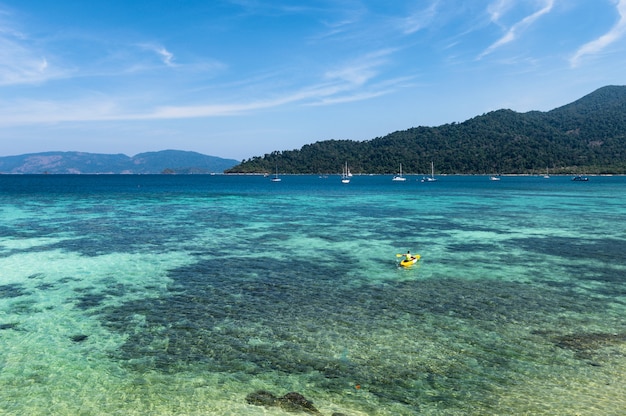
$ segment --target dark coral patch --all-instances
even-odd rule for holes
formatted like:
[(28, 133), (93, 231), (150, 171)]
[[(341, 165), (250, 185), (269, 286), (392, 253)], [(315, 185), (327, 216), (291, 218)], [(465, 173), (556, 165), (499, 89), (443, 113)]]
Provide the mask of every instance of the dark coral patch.
[(81, 334), (77, 334), (70, 337), (70, 338), (72, 341), (77, 343), (82, 342), (88, 339), (88, 335)]
[(626, 333), (618, 334), (596, 333), (584, 333), (580, 334), (570, 334), (556, 337), (554, 340), (554, 344), (561, 348), (570, 350), (574, 352), (576, 357), (580, 359), (587, 359), (592, 358), (596, 351), (601, 348), (626, 342)]
[(274, 394), (268, 391), (263, 390), (259, 390), (254, 392), (247, 395), (246, 398), (247, 403), (254, 405), (260, 406), (264, 406), (269, 407), (277, 405), (278, 399)]
[(13, 298), (25, 295), (28, 293), (24, 290), (22, 285), (16, 284), (8, 284), (6, 285), (0, 285), (0, 298)]
[(296, 392), (289, 392), (279, 399), (280, 407), (288, 411), (300, 411), (305, 412), (311, 414), (320, 414), (320, 412), (314, 407), (313, 403), (300, 394)]
[(312, 402), (299, 393), (295, 392), (290, 392), (281, 397), (277, 397), (271, 392), (263, 390), (259, 390), (247, 395), (246, 400), (249, 404), (268, 407), (279, 407), (289, 412), (302, 412), (315, 415), (319, 415), (321, 414), (315, 407)]

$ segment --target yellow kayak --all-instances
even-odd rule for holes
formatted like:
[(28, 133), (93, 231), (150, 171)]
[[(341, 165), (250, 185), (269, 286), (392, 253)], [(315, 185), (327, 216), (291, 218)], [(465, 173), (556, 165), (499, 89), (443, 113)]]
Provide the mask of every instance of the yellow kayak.
[(416, 263), (422, 257), (419, 255), (415, 255), (410, 258), (411, 259), (406, 259), (406, 258), (401, 261), (400, 264), (403, 267), (409, 267)]

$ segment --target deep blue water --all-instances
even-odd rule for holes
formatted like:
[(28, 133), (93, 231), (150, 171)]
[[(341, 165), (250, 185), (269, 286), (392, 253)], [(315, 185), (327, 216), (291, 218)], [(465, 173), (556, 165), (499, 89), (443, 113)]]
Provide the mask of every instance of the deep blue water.
[[(626, 286), (626, 177), (590, 177), (589, 183), (572, 182), (570, 177), (504, 177), (496, 183), (483, 176), (442, 176), (437, 183), (421, 183), (418, 176), (396, 184), (387, 176), (355, 176), (347, 186), (336, 176), (284, 176), (278, 184), (260, 176), (150, 175), (0, 175), (0, 414), (251, 414), (288, 414), (283, 407), (250, 405), (245, 397), (258, 390), (268, 390), (279, 396), (294, 390), (313, 402), (323, 415), (339, 412), (350, 415), (618, 414), (626, 405)], [(410, 269), (399, 268), (397, 255), (409, 250), (423, 258)]]

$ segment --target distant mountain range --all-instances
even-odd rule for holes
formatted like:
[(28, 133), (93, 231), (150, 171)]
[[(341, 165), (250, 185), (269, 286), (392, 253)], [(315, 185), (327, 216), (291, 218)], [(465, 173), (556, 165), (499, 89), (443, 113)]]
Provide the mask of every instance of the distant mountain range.
[(232, 173), (273, 172), (277, 168), (282, 173), (338, 173), (347, 162), (352, 173), (390, 174), (397, 172), (401, 163), (405, 174), (428, 174), (433, 161), (436, 174), (486, 174), (503, 173), (516, 174), (545, 173), (547, 169), (554, 174), (587, 173), (626, 174), (626, 86), (605, 86), (574, 102), (547, 112), (533, 111), (523, 113), (502, 109), (478, 116), (461, 123), (453, 123), (435, 127), (415, 127), (365, 141), (328, 140), (306, 145), (299, 150), (275, 151), (262, 157), (253, 157), (226, 171)]
[(141, 153), (132, 157), (122, 154), (101, 154), (78, 152), (48, 152), (0, 157), (0, 173), (19, 174), (158, 174), (164, 173), (179, 174), (197, 174), (220, 173), (238, 164), (238, 160), (221, 158), (188, 151), (170, 150)]

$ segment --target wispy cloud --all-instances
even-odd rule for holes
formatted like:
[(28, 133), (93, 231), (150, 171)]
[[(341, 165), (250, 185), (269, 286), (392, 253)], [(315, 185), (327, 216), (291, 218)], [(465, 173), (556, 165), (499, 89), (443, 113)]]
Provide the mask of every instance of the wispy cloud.
[(0, 21), (0, 86), (23, 84), (37, 84), (62, 75), (59, 70), (50, 66), (48, 61), (42, 52), (31, 46), (22, 34)]
[(342, 91), (346, 90), (345, 86), (327, 83), (321, 84), (286, 92), (264, 99), (228, 104), (191, 105), (189, 106), (162, 106), (149, 113), (133, 115), (128, 116), (128, 119), (170, 119), (193, 118), (227, 116), (239, 115), (261, 110), (297, 103), (305, 103), (316, 102), (326, 97), (330, 97)]
[(174, 62), (174, 55), (164, 47), (160, 45), (148, 43), (139, 44), (139, 47), (145, 50), (150, 51), (156, 54), (159, 58), (166, 66), (173, 67), (178, 66)]
[[(531, 14), (525, 17), (507, 29), (504, 35), (479, 55), (478, 60), (492, 53), (497, 49), (517, 39), (521, 33), (533, 24), (538, 19), (552, 10), (555, 0), (544, 0), (543, 3), (542, 8)], [(513, 4), (507, 0), (499, 0), (488, 7), (488, 12), (492, 21), (497, 22), (500, 18)]]
[(45, 57), (35, 56), (30, 54), (26, 51), (12, 50), (6, 47), (5, 43), (0, 40), (0, 86), (16, 85), (21, 84), (38, 84), (59, 76), (60, 75), (49, 70), (49, 64)]
[(173, 54), (164, 48), (159, 48), (156, 52), (161, 56), (164, 63), (168, 66), (174, 66), (173, 62), (172, 62), (174, 58)]
[(435, 18), (437, 13), (437, 9), (439, 4), (439, 0), (435, 0), (426, 8), (415, 12), (404, 19), (402, 23), (402, 30), (404, 34), (412, 34), (421, 30), (428, 26)]
[(574, 67), (578, 65), (584, 56), (596, 54), (605, 49), (609, 45), (621, 38), (626, 34), (626, 0), (618, 0), (616, 6), (617, 11), (620, 17), (618, 21), (608, 32), (596, 39), (585, 44), (580, 48), (576, 52), (571, 58), (570, 61), (571, 66)]
[(40, 124), (52, 124), (69, 121), (91, 121), (116, 119), (119, 112), (118, 103), (108, 97), (100, 95), (96, 96), (87, 96), (80, 99), (69, 100), (35, 99), (0, 100), (0, 126), (10, 126)]
[(367, 100), (389, 94), (407, 86), (412, 82), (413, 77), (400, 77), (398, 78), (389, 79), (374, 83), (363, 89), (344, 89), (338, 88), (330, 94), (323, 96), (318, 96), (316, 100), (309, 103), (310, 106), (322, 106)]
[(345, 35), (350, 33), (349, 31), (359, 24), (366, 14), (365, 8), (355, 8), (353, 9), (340, 9), (329, 13), (332, 17), (323, 18), (320, 22), (326, 30), (311, 37), (312, 40), (317, 41), (325, 39), (330, 39), (341, 35)]
[(351, 61), (340, 67), (330, 70), (325, 73), (325, 78), (332, 80), (339, 79), (344, 81), (351, 85), (358, 86), (363, 85), (379, 73), (379, 68), (388, 62), (388, 56), (395, 50), (391, 49), (383, 49), (365, 55), (355, 60)]
[(300, 14), (318, 10), (324, 8), (319, 4), (305, 4), (308, 2), (293, 2), (289, 1), (283, 2), (275, 0), (270, 2), (266, 1), (252, 0), (225, 0), (225, 2), (240, 8), (243, 13), (250, 15), (272, 15), (270, 16)]
[(493, 23), (499, 24), (501, 17), (506, 14), (506, 12), (510, 10), (514, 4), (512, 0), (498, 0), (488, 6), (487, 11), (490, 17), (490, 21)]
[[(323, 73), (319, 80), (308, 85), (270, 94), (257, 93), (258, 98), (237, 102), (217, 99), (212, 103), (188, 105), (163, 105), (137, 109), (131, 103), (137, 99), (107, 96), (101, 94), (74, 101), (44, 101), (0, 102), (0, 125), (12, 125), (41, 123), (128, 120), (141, 120), (174, 119), (231, 116), (287, 105), (321, 106), (369, 99), (389, 93), (408, 80), (403, 78), (373, 82), (381, 71), (381, 67), (387, 64), (394, 49), (384, 49), (364, 55)], [(263, 79), (262, 90), (266, 91), (272, 80)]]
[(383, 49), (365, 55), (350, 61), (341, 66), (325, 71), (323, 79), (319, 83), (297, 89), (293, 91), (287, 91), (269, 98), (242, 103), (228, 104), (184, 106), (166, 106), (158, 108), (152, 113), (136, 116), (136, 118), (156, 119), (161, 118), (189, 118), (223, 116), (236, 115), (291, 104), (318, 106), (365, 100), (387, 94), (395, 89), (399, 85), (407, 82), (407, 78), (400, 78), (393, 80), (387, 80), (377, 83), (371, 83), (380, 72), (380, 67), (388, 63), (389, 56), (393, 53), (394, 49)]
[(289, 104), (307, 102), (330, 96), (345, 89), (337, 85), (321, 84), (319, 85), (288, 92), (263, 99), (244, 101), (240, 102), (190, 105), (164, 105), (138, 110), (125, 105), (126, 101), (123, 97), (92, 96), (77, 100), (66, 101), (54, 100), (25, 100), (6, 102), (0, 101), (0, 126), (10, 126), (30, 124), (51, 124), (68, 122), (127, 121), (140, 120), (179, 119), (217, 117), (239, 115)]

